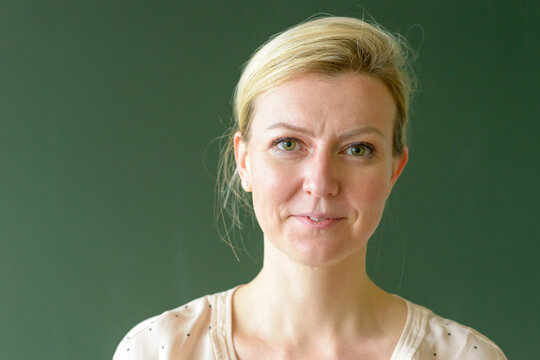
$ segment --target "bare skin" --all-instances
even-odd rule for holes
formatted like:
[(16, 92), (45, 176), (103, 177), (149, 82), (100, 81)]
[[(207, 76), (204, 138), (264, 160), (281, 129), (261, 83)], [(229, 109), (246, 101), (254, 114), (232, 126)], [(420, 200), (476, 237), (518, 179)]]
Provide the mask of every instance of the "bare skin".
[[(389, 359), (398, 341), (406, 320), (407, 312), (405, 303), (400, 299), (386, 293), (379, 288), (359, 270), (361, 261), (354, 256), (332, 269), (300, 269), (278, 254), (268, 262), (269, 267), (275, 266), (281, 269), (280, 273), (263, 269), (253, 281), (237, 290), (233, 300), (233, 342), (238, 359)], [(265, 249), (265, 253), (277, 252), (270, 243)]]
[(232, 337), (238, 359), (390, 359), (408, 317), (404, 300), (384, 292), (370, 280), (365, 270), (367, 241), (378, 226), (385, 202), (407, 161), (408, 149), (400, 156), (392, 155), (392, 133), (396, 110), (392, 95), (381, 81), (362, 74), (345, 73), (334, 77), (313, 74), (305, 75), (272, 90), (257, 101), (249, 141), (244, 141), (239, 133), (234, 137), (238, 170), (247, 191), (252, 191), (255, 214), (264, 234), (264, 265), (257, 277), (237, 290), (233, 298)]

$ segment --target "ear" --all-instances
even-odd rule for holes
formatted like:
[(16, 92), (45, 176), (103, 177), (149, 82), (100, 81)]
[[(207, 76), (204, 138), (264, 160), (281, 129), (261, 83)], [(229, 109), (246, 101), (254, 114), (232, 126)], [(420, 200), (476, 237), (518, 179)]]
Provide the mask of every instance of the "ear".
[(237, 169), (238, 174), (240, 178), (241, 184), (245, 191), (250, 192), (251, 190), (251, 176), (249, 167), (248, 154), (248, 148), (247, 144), (243, 139), (239, 130), (234, 135), (233, 141), (235, 158)]
[(408, 161), (409, 153), (408, 146), (404, 145), (403, 153), (399, 156), (395, 156), (392, 162), (392, 172), (390, 180), (387, 191), (387, 197), (389, 196), (394, 185), (397, 180), (401, 174), (404, 168)]

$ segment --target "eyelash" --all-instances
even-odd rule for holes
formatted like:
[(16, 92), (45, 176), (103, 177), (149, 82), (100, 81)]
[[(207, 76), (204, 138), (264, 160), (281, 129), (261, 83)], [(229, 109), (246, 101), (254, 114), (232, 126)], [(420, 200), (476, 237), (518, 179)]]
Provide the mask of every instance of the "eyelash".
[(358, 143), (349, 144), (347, 147), (345, 151), (356, 147), (362, 147), (366, 149), (368, 154), (364, 155), (358, 157), (369, 157), (373, 156), (374, 152), (375, 152), (375, 148), (370, 144), (362, 142), (356, 142)]
[[(354, 142), (356, 143), (349, 144), (346, 149), (340, 152), (341, 153), (353, 148), (358, 147), (362, 147), (367, 150), (368, 153), (366, 155), (358, 156), (359, 157), (372, 157), (375, 152), (375, 147), (370, 144), (362, 142)], [(291, 152), (298, 149), (289, 150), (285, 150), (279, 147), (279, 145), (287, 141), (295, 142), (296, 146), (301, 146), (301, 141), (295, 138), (289, 137), (284, 137), (276, 139), (272, 143), (272, 147), (277, 148), (281, 152)], [(353, 154), (349, 154), (353, 156)]]
[[(297, 139), (290, 137), (282, 137), (284, 138), (280, 138), (273, 141), (273, 147), (277, 147), (280, 151), (286, 152), (290, 152), (293, 150), (289, 150), (289, 151), (279, 148), (279, 145), (287, 141), (290, 141), (296, 143), (297, 147), (301, 142), (301, 141)], [(295, 149), (296, 151), (296, 146)]]

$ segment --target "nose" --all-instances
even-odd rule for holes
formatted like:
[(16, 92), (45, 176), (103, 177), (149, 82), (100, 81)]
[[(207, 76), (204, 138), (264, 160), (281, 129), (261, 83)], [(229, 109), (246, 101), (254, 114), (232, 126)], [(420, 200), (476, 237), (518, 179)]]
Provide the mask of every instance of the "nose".
[(339, 191), (339, 184), (337, 176), (337, 171), (335, 161), (330, 154), (321, 153), (310, 157), (307, 166), (303, 169), (305, 170), (303, 188), (308, 195), (319, 198), (323, 198), (335, 196)]

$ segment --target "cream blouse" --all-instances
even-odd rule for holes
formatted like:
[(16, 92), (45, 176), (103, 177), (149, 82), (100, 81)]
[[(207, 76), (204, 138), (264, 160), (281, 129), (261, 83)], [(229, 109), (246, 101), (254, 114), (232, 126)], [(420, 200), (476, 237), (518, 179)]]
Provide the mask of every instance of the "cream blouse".
[[(215, 359), (220, 360), (236, 360), (231, 333), (231, 310), (232, 296), (237, 287), (227, 291), (195, 299), (187, 304), (141, 322), (128, 332), (117, 347), (113, 360)], [(408, 313), (406, 323), (390, 360), (424, 360), (428, 359), (461, 360), (501, 360), (506, 358), (502, 351), (490, 340), (473, 329), (440, 317), (424, 307), (412, 303), (404, 299), (407, 305)]]

